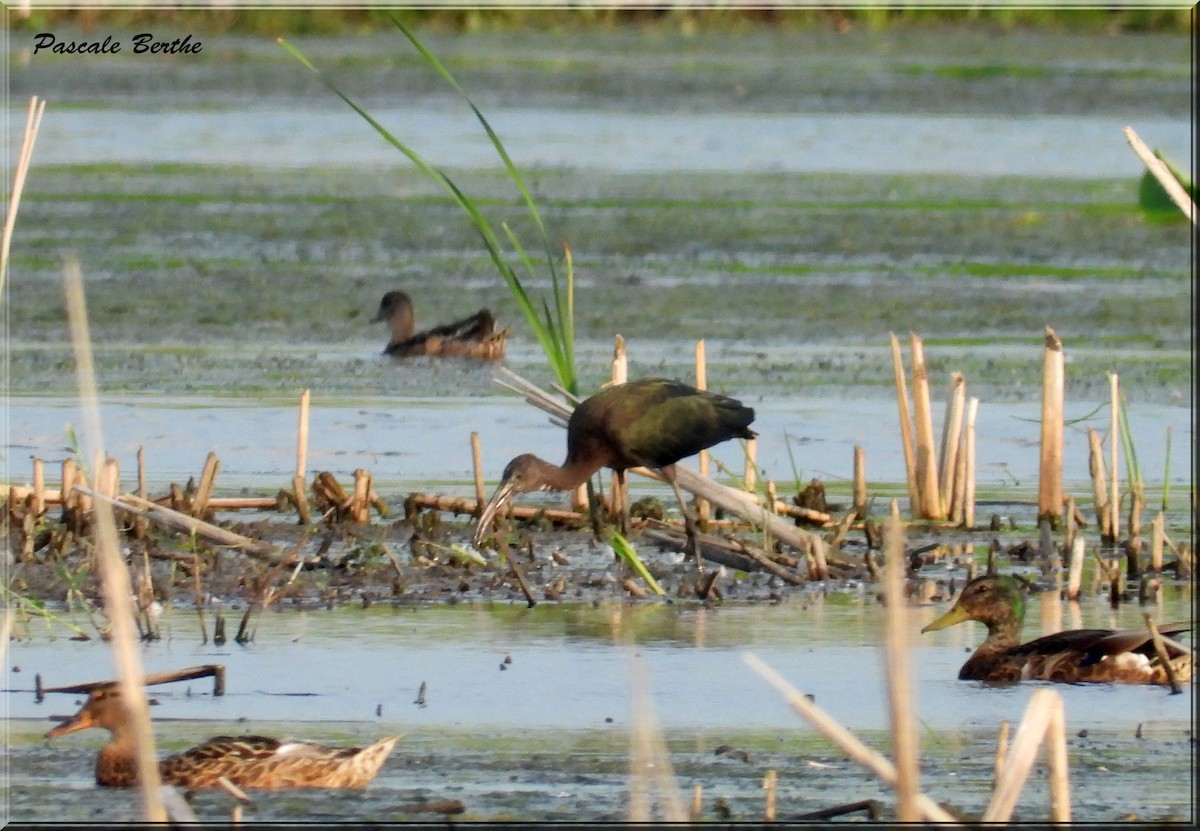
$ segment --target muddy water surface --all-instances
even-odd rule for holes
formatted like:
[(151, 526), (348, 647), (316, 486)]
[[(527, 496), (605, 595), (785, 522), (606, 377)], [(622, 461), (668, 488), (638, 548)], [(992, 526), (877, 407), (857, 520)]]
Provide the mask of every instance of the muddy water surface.
[[(1155, 490), (1166, 476), (1166, 428), (1171, 428), (1172, 534), (1190, 536), (1192, 245), (1186, 226), (1147, 221), (1136, 208), (1138, 167), (1119, 130), (1132, 122), (1152, 144), (1185, 159), (1192, 125), (1188, 38), (914, 32), (657, 39), (628, 34), (430, 36), (480, 103), (529, 175), (554, 241), (569, 240), (576, 260), (580, 373), (588, 390), (606, 378), (614, 333), (630, 339), (632, 375), (691, 377), (694, 341), (707, 338), (710, 384), (743, 398), (759, 411), (759, 466), (776, 481), (819, 476), (844, 494), (854, 444), (864, 445), (876, 493), (902, 494), (887, 332), (925, 334), (936, 395), (956, 369), (980, 397), (980, 483), (1028, 528), (1035, 466), (1042, 335), (1049, 323), (1067, 343), (1068, 486), (1086, 494), (1085, 427), (1106, 428), (1107, 371), (1120, 373), (1146, 478)], [(89, 63), (33, 58), (14, 35), (13, 100), (37, 93), (52, 100), (20, 213), (6, 298), (4, 463), (12, 481), (26, 481), (32, 455), (56, 462), (73, 451), (67, 425), (79, 426), (72, 360), (64, 341), (60, 254), (69, 249), (82, 260), (104, 403), (105, 444), (130, 476), (137, 447), (145, 447), (152, 489), (196, 475), (209, 449), (222, 458), (218, 491), (272, 493), (291, 479), (298, 391), (314, 393), (309, 470), (369, 468), (389, 503), (418, 488), (470, 494), (468, 433), (481, 432), (488, 479), (517, 451), (561, 457), (562, 431), (494, 385), (487, 367), (381, 362), (382, 332), (365, 324), (384, 290), (409, 288), (423, 323), (454, 318), (486, 304), (511, 327), (509, 364), (544, 384), (550, 381), (537, 347), (463, 216), (268, 38), (214, 38), (199, 61)], [(165, 639), (143, 648), (149, 671), (217, 661), (229, 667), (229, 695), (214, 700), (200, 683), (156, 690), (160, 746), (174, 751), (215, 733), (249, 730), (345, 743), (408, 734), (365, 794), (266, 794), (246, 814), (250, 819), (408, 819), (403, 806), (434, 798), (462, 799), (469, 819), (621, 819), (627, 816), (631, 667), (644, 663), (684, 796), (702, 785), (706, 818), (761, 818), (764, 772), (779, 771), (782, 817), (888, 793), (802, 724), (740, 660), (744, 649), (760, 655), (873, 746), (888, 750), (874, 587), (840, 585), (835, 593), (795, 591), (783, 603), (538, 605), (466, 597), (450, 607), (375, 604), (368, 610), (289, 602), (263, 617), (250, 647), (200, 645), (187, 604), (167, 610)], [(1194, 819), (1192, 697), (1143, 688), (1065, 688), (1076, 820)], [(97, 791), (89, 773), (99, 735), (41, 741), (51, 715), (71, 712), (73, 696), (32, 703), (33, 674), (57, 685), (112, 676), (109, 652), (100, 642), (77, 643), (34, 619), (6, 660), (11, 819), (129, 820), (135, 816), (128, 794)], [(511, 190), (458, 101), (391, 38), (296, 39), (436, 163), (447, 163), (495, 218), (522, 227)], [(987, 800), (998, 723), (1018, 720), (1033, 686), (994, 690), (953, 680), (979, 627), (916, 635), (944, 603), (914, 611), (912, 639), (926, 787), (935, 798), (977, 815)], [(1075, 625), (1142, 626), (1139, 607), (1088, 595)], [(1047, 816), (1044, 777), (1035, 772), (1017, 811), (1021, 819)], [(1168, 586), (1158, 620), (1189, 617), (1191, 595)], [(204, 818), (228, 818), (229, 800), (206, 794), (196, 804)], [(722, 447), (716, 456), (740, 473), (737, 448)], [(236, 618), (240, 595), (218, 598)]]
[[(780, 770), (781, 811), (795, 813), (882, 794), (804, 724), (741, 660), (748, 651), (767, 661), (829, 713), (876, 746), (886, 748), (887, 704), (878, 645), (883, 612), (867, 588), (825, 596), (818, 593), (777, 606), (710, 609), (669, 604), (523, 608), (504, 604), (453, 608), (290, 611), (265, 616), (251, 646), (201, 646), (189, 616), (176, 611), (169, 639), (146, 648), (142, 657), (150, 671), (220, 661), (230, 671), (226, 696), (213, 698), (206, 680), (155, 689), (157, 731), (162, 747), (177, 748), (216, 732), (274, 732), (348, 743), (398, 731), (408, 735), (363, 799), (267, 796), (256, 810), (257, 819), (296, 817), (304, 810), (349, 811), (353, 817), (397, 817), (403, 805), (435, 797), (461, 799), (476, 819), (517, 811), (522, 818), (620, 818), (624, 812), (632, 700), (630, 673), (639, 664), (650, 678), (651, 706), (666, 731), (683, 792), (702, 784), (710, 800), (723, 796), (744, 818), (754, 818), (764, 770)], [(1185, 763), (1192, 751), (1192, 693), (1173, 696), (1158, 688), (1059, 686), (1066, 705), (1078, 819), (1113, 820), (1138, 811), (1143, 818), (1177, 816), (1188, 809), (1186, 784), (1139, 787), (1156, 770)], [(1019, 721), (1035, 684), (993, 689), (952, 678), (979, 633), (966, 627), (921, 637), (917, 631), (940, 611), (931, 605), (912, 615), (913, 673), (930, 794), (963, 809), (977, 811), (985, 800), (996, 724)], [(13, 751), (14, 819), (46, 819), (30, 797), (56, 776), (65, 780), (67, 811), (80, 811), (71, 795), (90, 793), (89, 768), (99, 735), (80, 734), (45, 745), (33, 737), (56, 716), (70, 713), (78, 696), (52, 694), (38, 705), (28, 689), (9, 693)], [(39, 671), (48, 684), (111, 675), (109, 654), (98, 643), (46, 642), (42, 637), (14, 645), (9, 659), (22, 670), (9, 680), (20, 687)], [(1084, 603), (1083, 625), (1138, 625), (1140, 613)], [(105, 794), (92, 804), (93, 819), (128, 817), (129, 801)], [(1046, 802), (1041, 782), (1032, 784), (1021, 803), (1024, 816), (1038, 816)], [(1185, 615), (1191, 598), (1170, 590), (1160, 615)], [(216, 816), (229, 807), (211, 796), (197, 803)], [(747, 759), (715, 752), (723, 743), (745, 752)]]

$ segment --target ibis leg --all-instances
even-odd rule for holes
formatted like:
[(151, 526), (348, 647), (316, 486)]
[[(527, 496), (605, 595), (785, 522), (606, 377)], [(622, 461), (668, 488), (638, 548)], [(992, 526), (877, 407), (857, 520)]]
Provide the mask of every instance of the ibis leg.
[(688, 507), (681, 490), (676, 481), (673, 467), (669, 466), (661, 469), (663, 476), (671, 485), (679, 502), (684, 521), (688, 544), (691, 549), (696, 565), (698, 574), (703, 576), (704, 572), (699, 541), (697, 535), (696, 521)]
[(614, 487), (612, 493), (614, 513), (620, 504), (621, 534), (628, 539), (629, 535), (630, 525), (629, 503), (627, 494), (625, 472), (624, 470), (616, 470), (615, 475)]

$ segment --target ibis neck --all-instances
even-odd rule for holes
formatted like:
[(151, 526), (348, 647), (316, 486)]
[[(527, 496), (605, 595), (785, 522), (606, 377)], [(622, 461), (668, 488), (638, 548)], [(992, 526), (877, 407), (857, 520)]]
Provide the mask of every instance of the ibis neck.
[(570, 491), (585, 483), (603, 464), (593, 463), (585, 459), (572, 459), (568, 458), (561, 467), (541, 460), (543, 466), (541, 478), (547, 488), (559, 491)]

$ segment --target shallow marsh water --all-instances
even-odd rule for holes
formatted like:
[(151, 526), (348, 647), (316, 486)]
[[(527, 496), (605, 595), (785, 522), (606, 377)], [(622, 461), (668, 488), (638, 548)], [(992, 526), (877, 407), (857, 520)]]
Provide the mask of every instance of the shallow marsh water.
[[(1192, 122), (1189, 43), (1186, 38), (916, 32), (657, 39), (622, 33), (444, 36), (429, 40), (481, 104), (528, 173), (555, 240), (569, 239), (576, 262), (580, 369), (588, 389), (606, 378), (614, 333), (629, 338), (632, 375), (691, 376), (692, 342), (707, 339), (710, 384), (746, 399), (759, 411), (759, 466), (780, 482), (793, 478), (784, 435), (791, 435), (798, 471), (844, 493), (854, 443), (867, 446), (868, 475), (880, 495), (901, 494), (887, 332), (924, 334), (936, 397), (956, 369), (980, 398), (981, 485), (1009, 507), (1033, 492), (1043, 326), (1052, 324), (1066, 342), (1068, 410), (1068, 486), (1087, 494), (1083, 426), (1106, 427), (1107, 370), (1120, 373), (1148, 483), (1159, 486), (1171, 427), (1172, 530), (1191, 536), (1192, 254), (1187, 226), (1148, 222), (1135, 207), (1139, 167), (1119, 131), (1127, 123), (1177, 159), (1186, 158)], [(78, 418), (61, 304), (60, 252), (78, 253), (85, 271), (109, 448), (129, 472), (137, 446), (146, 446), (152, 489), (196, 475), (209, 449), (222, 457), (219, 491), (275, 492), (294, 464), (295, 398), (306, 387), (315, 395), (309, 469), (370, 469), (389, 502), (416, 488), (469, 494), (467, 435), (480, 431), (489, 480), (516, 451), (561, 455), (562, 432), (492, 383), (488, 367), (381, 361), (382, 333), (365, 324), (383, 291), (402, 286), (415, 293), (421, 322), (450, 319), (487, 304), (512, 328), (508, 365), (546, 384), (542, 358), (463, 217), (268, 39), (214, 38), (201, 61), (79, 63), (30, 57), (13, 35), (12, 101), (36, 92), (51, 100), (18, 223), (6, 302), (4, 461), (11, 481), (27, 479), (29, 456), (59, 461)], [(764, 771), (780, 771), (781, 816), (888, 793), (807, 729), (739, 659), (751, 649), (885, 753), (879, 607), (862, 587), (780, 603), (701, 608), (686, 603), (588, 607), (465, 602), (446, 608), (305, 609), (266, 614), (251, 647), (199, 647), (190, 611), (170, 610), (171, 637), (143, 649), (149, 671), (218, 660), (230, 668), (224, 699), (156, 689), (159, 740), (174, 751), (217, 732), (249, 730), (352, 743), (397, 730), (408, 735), (366, 793), (263, 795), (248, 819), (404, 819), (399, 806), (430, 798), (462, 798), (471, 818), (624, 819), (628, 803), (630, 665), (643, 660), (684, 794), (703, 784), (708, 818), (724, 798), (738, 819), (760, 819)], [(1192, 818), (1193, 687), (1178, 697), (1159, 689), (1065, 687), (1076, 820)], [(48, 715), (72, 711), (71, 695), (32, 704), (33, 673), (56, 685), (112, 676), (107, 649), (40, 634), (11, 646), (6, 671), (11, 819), (132, 820), (129, 795), (96, 791), (89, 775), (98, 734), (41, 742)], [(469, 188), (494, 216), (522, 225), (510, 190), (457, 101), (392, 37), (295, 40)], [(987, 798), (998, 723), (1018, 720), (1033, 686), (993, 690), (953, 680), (977, 627), (916, 636), (935, 608), (912, 615), (926, 786), (933, 796), (977, 815)], [(1088, 599), (1083, 625), (1141, 626), (1140, 608)], [(1046, 817), (1044, 777), (1035, 774), (1018, 809), (1021, 818)], [(1190, 617), (1192, 595), (1169, 588), (1159, 620)], [(227, 818), (229, 801), (209, 794), (197, 802), (205, 818)], [(747, 750), (752, 762), (713, 753), (723, 743)], [(717, 455), (740, 472), (735, 447)], [(412, 703), (425, 680), (428, 706)]]
[[(887, 702), (878, 642), (884, 612), (868, 586), (854, 591), (811, 595), (778, 605), (711, 609), (664, 603), (629, 606), (616, 601), (588, 607), (475, 604), (453, 608), (387, 608), (284, 611), (262, 617), (254, 642), (247, 647), (200, 645), (191, 615), (176, 611), (167, 640), (145, 647), (143, 659), (149, 671), (201, 663), (223, 663), (230, 674), (225, 697), (213, 698), (206, 679), (154, 689), (159, 735), (170, 750), (221, 732), (265, 731), (353, 744), (398, 731), (407, 735), (362, 799), (265, 796), (254, 811), (257, 819), (298, 818), (306, 811), (351, 811), (356, 818), (397, 817), (403, 805), (433, 798), (461, 799), (471, 818), (623, 818), (625, 809), (632, 699), (630, 672), (639, 663), (650, 678), (651, 705), (666, 733), (683, 794), (704, 785), (707, 803), (722, 796), (744, 820), (761, 815), (761, 776), (772, 767), (780, 772), (781, 816), (884, 794), (788, 709), (776, 693), (741, 662), (747, 651), (765, 660), (834, 717), (874, 746), (886, 750)], [(1058, 686), (1066, 707), (1077, 820), (1183, 817), (1190, 810), (1185, 776), (1161, 781), (1163, 770), (1183, 764), (1192, 754), (1192, 691), (1176, 697), (1159, 688)], [(993, 689), (953, 678), (978, 633), (964, 627), (925, 637), (917, 633), (941, 608), (930, 605), (917, 610), (910, 620), (915, 694), (929, 793), (965, 811), (979, 811), (986, 800), (997, 724), (1019, 721), (1035, 684)], [(64, 660), (73, 679), (111, 675), (108, 654), (93, 643), (48, 642), (41, 636), (12, 646), (9, 661), (20, 666), (9, 699), (14, 819), (39, 817), (35, 803), (54, 776), (65, 778), (64, 810), (97, 820), (128, 818), (129, 801), (112, 796), (76, 805), (90, 790), (90, 764), (99, 736), (83, 734), (46, 744), (35, 739), (53, 716), (70, 714), (78, 696), (52, 694), (38, 705), (27, 685), (39, 671), (48, 687), (65, 681)], [(1083, 625), (1138, 626), (1140, 610), (1090, 602), (1081, 607)], [(1125, 801), (1105, 791), (1136, 770), (1156, 786)], [(1021, 816), (1039, 816), (1047, 799), (1037, 775), (1021, 801)], [(1159, 613), (1165, 618), (1186, 614), (1191, 594), (1169, 589)], [(216, 818), (229, 809), (222, 799), (209, 797), (198, 802)], [(715, 752), (724, 743), (749, 754), (747, 760)]]

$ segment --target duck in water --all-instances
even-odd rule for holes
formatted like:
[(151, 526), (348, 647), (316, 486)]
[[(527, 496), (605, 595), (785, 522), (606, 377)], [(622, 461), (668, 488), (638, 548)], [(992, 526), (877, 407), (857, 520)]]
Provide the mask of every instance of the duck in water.
[[(1025, 643), (1020, 642), (1028, 584), (1015, 575), (984, 575), (968, 582), (953, 607), (939, 618), (923, 628), (922, 633), (937, 630), (971, 619), (985, 623), (988, 636), (961, 668), (958, 679), (1002, 683), (1032, 680), (1072, 683), (1092, 683), (1168, 684), (1167, 670), (1156, 652), (1149, 630), (1078, 629), (1050, 634)], [(1193, 657), (1191, 651), (1167, 636), (1190, 630), (1191, 624), (1185, 622), (1159, 625), (1167, 656), (1179, 682), (1187, 682), (1192, 675)]]
[[(162, 782), (191, 790), (217, 787), (222, 777), (240, 788), (273, 790), (307, 788), (364, 788), (374, 777), (401, 736), (387, 737), (367, 747), (334, 747), (300, 741), (283, 740), (259, 736), (219, 736), (159, 761), (159, 770)], [(95, 769), (97, 784), (110, 787), (132, 787), (138, 782), (133, 727), (117, 685), (93, 688), (81, 710), (72, 718), (46, 733), (47, 738), (94, 727), (105, 728), (111, 735), (111, 741), (100, 750)]]
[(398, 358), (420, 356), (473, 358), (488, 361), (503, 359), (508, 329), (496, 330), (495, 319), (488, 309), (482, 309), (474, 315), (452, 323), (432, 328), (415, 334), (415, 317), (410, 296), (402, 291), (390, 291), (382, 297), (377, 313), (371, 322), (387, 321), (390, 329), (390, 339), (383, 353)]

